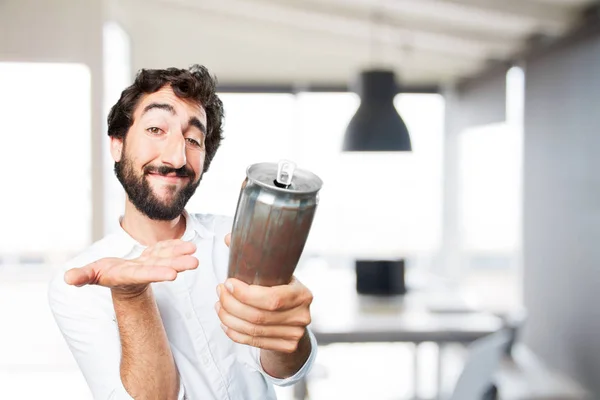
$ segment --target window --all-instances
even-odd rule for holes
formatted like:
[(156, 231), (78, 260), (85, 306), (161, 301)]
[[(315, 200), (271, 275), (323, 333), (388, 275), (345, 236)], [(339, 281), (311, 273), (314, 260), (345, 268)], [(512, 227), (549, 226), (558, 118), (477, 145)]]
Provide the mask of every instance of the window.
[(507, 75), (507, 118), (505, 122), (472, 128), (462, 132), (459, 138), (459, 203), (460, 255), (463, 267), (461, 273), (462, 287), (481, 301), (481, 305), (495, 311), (503, 312), (521, 306), (521, 281), (522, 193), (523, 111), (524, 89), (524, 74), (520, 68), (512, 68)]
[(0, 257), (39, 258), (41, 262), (53, 256), (65, 257), (80, 250), (89, 244), (91, 231), (91, 171), (90, 154), (91, 108), (90, 73), (87, 67), (77, 64), (22, 63), (0, 63), (0, 117), (3, 133), (0, 154), (4, 171), (2, 205), (0, 212), (2, 227), (0, 231)]
[(522, 139), (519, 132), (506, 123), (502, 123), (471, 129), (462, 133), (460, 140), (459, 176), (460, 196), (461, 234), (463, 250), (475, 253), (492, 253), (501, 254), (512, 253), (519, 248), (520, 230), (520, 190)]
[(371, 257), (410, 257), (435, 252), (439, 245), (441, 226), (442, 167), (444, 104), (442, 96), (427, 94), (401, 94), (396, 97), (395, 104), (410, 131), (414, 151), (409, 153), (345, 153), (341, 151), (343, 137), (347, 124), (359, 105), (359, 97), (351, 93), (303, 93), (298, 96), (298, 112), (301, 116), (297, 142), (301, 144), (297, 158), (308, 168), (322, 176), (324, 183), (319, 207), (306, 251), (337, 256)]

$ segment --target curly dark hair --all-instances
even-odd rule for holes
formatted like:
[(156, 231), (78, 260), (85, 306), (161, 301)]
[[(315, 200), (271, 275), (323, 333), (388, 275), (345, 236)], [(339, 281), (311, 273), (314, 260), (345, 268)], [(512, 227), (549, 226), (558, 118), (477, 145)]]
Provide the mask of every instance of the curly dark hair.
[(216, 94), (217, 77), (212, 77), (206, 67), (195, 64), (188, 69), (169, 68), (165, 69), (142, 69), (137, 73), (134, 83), (123, 91), (117, 103), (111, 108), (107, 119), (109, 136), (124, 139), (133, 122), (133, 114), (142, 95), (154, 93), (166, 85), (170, 85), (177, 96), (184, 99), (190, 99), (198, 103), (205, 109), (207, 120), (207, 133), (205, 141), (206, 153), (203, 169), (206, 173), (223, 138), (222, 133), (222, 121), (224, 116), (223, 103)]

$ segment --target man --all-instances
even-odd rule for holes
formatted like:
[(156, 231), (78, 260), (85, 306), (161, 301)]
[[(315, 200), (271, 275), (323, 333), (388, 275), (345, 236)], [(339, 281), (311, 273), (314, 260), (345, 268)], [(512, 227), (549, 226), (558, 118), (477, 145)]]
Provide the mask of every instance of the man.
[(271, 399), (276, 397), (272, 385), (290, 385), (308, 373), (316, 353), (316, 341), (306, 327), (310, 322), (309, 308), (312, 298), (310, 291), (295, 279), (290, 284), (271, 288), (249, 285), (235, 279), (227, 279), (228, 245), (232, 219), (213, 215), (191, 215), (183, 209), (197, 188), (204, 172), (208, 169), (222, 138), (223, 106), (215, 93), (216, 83), (204, 67), (195, 65), (189, 69), (141, 70), (132, 86), (126, 88), (108, 116), (108, 131), (116, 175), (126, 191), (127, 199), (119, 230), (97, 242), (70, 262), (49, 287), (49, 300), (53, 314), (93, 394), (95, 399)]

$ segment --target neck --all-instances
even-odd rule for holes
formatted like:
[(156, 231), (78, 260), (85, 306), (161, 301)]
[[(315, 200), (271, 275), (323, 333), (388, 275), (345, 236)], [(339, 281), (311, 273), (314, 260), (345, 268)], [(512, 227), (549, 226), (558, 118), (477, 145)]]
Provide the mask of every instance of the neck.
[(125, 212), (121, 222), (121, 227), (134, 239), (139, 243), (145, 246), (151, 246), (160, 241), (174, 239), (178, 239), (182, 237), (185, 231), (186, 225), (185, 217), (181, 215), (172, 220), (166, 221), (160, 221), (152, 220), (135, 208), (135, 206), (127, 199), (125, 208)]

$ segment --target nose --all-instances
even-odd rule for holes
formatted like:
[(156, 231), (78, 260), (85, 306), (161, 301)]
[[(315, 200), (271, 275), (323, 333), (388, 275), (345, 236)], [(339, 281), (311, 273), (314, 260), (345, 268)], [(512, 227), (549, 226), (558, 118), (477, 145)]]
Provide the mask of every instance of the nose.
[(161, 156), (163, 164), (165, 164), (177, 169), (182, 167), (186, 165), (186, 152), (185, 139), (181, 133), (172, 132), (167, 140)]

